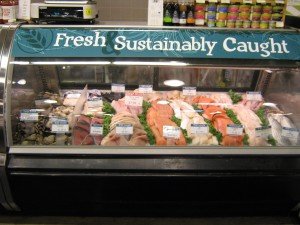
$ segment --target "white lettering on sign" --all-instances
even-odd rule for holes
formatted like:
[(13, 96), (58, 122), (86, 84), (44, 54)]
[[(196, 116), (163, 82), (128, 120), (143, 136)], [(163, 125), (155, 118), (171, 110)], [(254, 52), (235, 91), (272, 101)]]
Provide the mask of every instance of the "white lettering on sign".
[(143, 104), (143, 96), (141, 94), (135, 93), (128, 93), (127, 95), (126, 93), (125, 100), (125, 105), (128, 106), (132, 106), (141, 107)]
[(195, 96), (197, 93), (196, 87), (183, 87), (183, 95), (186, 96)]
[(91, 124), (90, 130), (90, 134), (95, 136), (99, 136), (103, 135), (103, 125), (99, 124)]
[(230, 124), (228, 125), (227, 126), (227, 134), (233, 136), (239, 136), (243, 135), (243, 129), (244, 129), (242, 125)]
[(179, 139), (180, 137), (181, 129), (179, 127), (171, 126), (163, 126), (163, 137), (173, 139)]
[[(142, 40), (133, 40), (123, 35), (115, 37), (113, 41), (114, 44), (109, 46), (111, 49), (118, 51), (123, 51), (121, 50), (140, 52), (145, 51), (160, 51), (183, 52), (202, 52), (206, 54), (206, 56), (213, 56), (217, 45), (221, 45), (226, 52), (233, 53), (231, 52), (240, 53), (254, 53), (264, 58), (269, 57), (273, 54), (286, 54), (290, 53), (287, 42), (285, 39), (278, 41), (272, 37), (267, 39), (262, 42), (250, 41), (240, 41), (234, 37), (226, 37), (222, 43), (213, 40), (213, 35), (210, 41), (204, 36), (197, 38), (192, 36), (183, 41), (173, 40), (168, 37), (165, 37), (161, 40), (153, 40), (149, 37)], [(94, 35), (88, 36), (79, 36), (62, 32), (56, 34), (56, 38), (53, 47), (68, 47), (72, 48), (83, 47), (97, 47), (106, 48), (108, 41), (106, 36), (101, 34), (99, 31), (95, 31)], [(280, 27), (285, 24), (281, 21), (277, 21), (275, 26)], [(244, 2), (249, 2), (252, 0), (244, 0)]]
[(209, 128), (207, 124), (191, 124), (191, 134), (200, 135), (204, 134), (208, 134), (209, 132)]
[(123, 84), (112, 84), (111, 89), (112, 92), (119, 93), (124, 93), (125, 91), (125, 85)]
[(30, 110), (21, 110), (20, 117), (20, 121), (29, 122), (37, 122), (39, 118), (39, 115), (37, 111), (33, 109), (28, 109)]
[(269, 38), (269, 40), (270, 41), (261, 43), (257, 42), (237, 42), (237, 38), (229, 37), (224, 40), (223, 45), (224, 50), (228, 52), (236, 52), (234, 51), (249, 53), (247, 52), (256, 53), (260, 53), (260, 56), (265, 57), (269, 57), (272, 53), (281, 54), (290, 52), (287, 49), (287, 44), (285, 40), (282, 40), (280, 44), (280, 42), (275, 42), (273, 38)]
[(67, 119), (61, 118), (52, 118), (52, 122), (51, 131), (53, 133), (65, 133), (69, 132), (69, 125)]
[(153, 91), (153, 85), (139, 85), (139, 93), (146, 94), (154, 92)]
[(286, 137), (290, 139), (297, 140), (299, 137), (299, 130), (297, 128), (293, 128), (283, 127), (282, 130), (282, 136)]
[(116, 134), (121, 135), (132, 135), (133, 133), (133, 128), (132, 124), (120, 124), (122, 123), (116, 125)]
[(266, 126), (262, 127), (259, 127), (255, 128), (255, 133), (256, 137), (267, 138), (271, 135), (271, 126)]
[(250, 101), (262, 101), (263, 99), (262, 94), (261, 96), (261, 92), (246, 92), (246, 99)]

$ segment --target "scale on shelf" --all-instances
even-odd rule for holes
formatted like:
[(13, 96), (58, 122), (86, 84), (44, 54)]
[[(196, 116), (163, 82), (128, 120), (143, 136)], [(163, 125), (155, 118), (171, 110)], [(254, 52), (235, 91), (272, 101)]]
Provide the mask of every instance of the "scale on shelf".
[(31, 4), (31, 19), (37, 23), (42, 24), (90, 24), (94, 23), (96, 18), (98, 17), (98, 12), (97, 7), (95, 1), (65, 0), (61, 1), (55, 0), (45, 0), (45, 3), (35, 3)]

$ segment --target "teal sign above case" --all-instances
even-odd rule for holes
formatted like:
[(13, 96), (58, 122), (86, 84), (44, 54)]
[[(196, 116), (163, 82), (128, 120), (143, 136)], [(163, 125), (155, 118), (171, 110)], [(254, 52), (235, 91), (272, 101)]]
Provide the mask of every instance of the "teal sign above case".
[(112, 57), (141, 58), (212, 58), (254, 59), (289, 60), (300, 60), (300, 34), (295, 31), (249, 30), (194, 29), (147, 29), (126, 28), (122, 29), (108, 28), (47, 28), (21, 27), (15, 33), (12, 55), (14, 57), (94, 57), (107, 58)]

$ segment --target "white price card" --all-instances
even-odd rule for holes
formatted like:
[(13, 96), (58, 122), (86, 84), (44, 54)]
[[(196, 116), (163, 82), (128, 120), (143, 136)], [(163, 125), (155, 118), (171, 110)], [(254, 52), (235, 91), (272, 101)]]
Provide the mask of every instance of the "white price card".
[(243, 135), (243, 127), (242, 125), (230, 124), (228, 125), (227, 126), (227, 134), (233, 136), (239, 136)]
[(61, 118), (52, 118), (52, 122), (51, 131), (53, 133), (65, 133), (69, 132), (69, 125), (67, 119)]
[(262, 4), (266, 3), (266, 0), (256, 0), (256, 3), (261, 3)]
[(125, 105), (128, 106), (132, 106), (141, 107), (143, 103), (143, 96), (141, 94), (137, 93), (128, 93), (127, 95), (126, 93), (125, 100)]
[(252, 101), (261, 101), (263, 100), (261, 92), (246, 92), (246, 96), (247, 100)]
[(111, 91), (117, 93), (124, 93), (125, 91), (125, 84), (112, 84), (111, 87)]
[(77, 99), (82, 95), (79, 93), (69, 93), (71, 94), (67, 94), (66, 98), (73, 99)]
[(243, 4), (252, 4), (254, 2), (251, 0), (243, 0)]
[(199, 135), (204, 134), (208, 134), (209, 132), (209, 128), (207, 124), (191, 124), (191, 134)]
[(286, 2), (283, 0), (275, 0), (275, 3), (278, 4), (284, 4)]
[(217, 0), (208, 0), (208, 2), (213, 3), (217, 3), (219, 1)]
[(139, 85), (139, 93), (146, 94), (154, 92), (153, 91), (153, 85)]
[(196, 3), (205, 3), (205, 0), (196, 0)]
[(120, 124), (122, 123), (116, 125), (116, 134), (121, 135), (132, 135), (133, 133), (133, 125), (131, 124)]
[(282, 130), (282, 136), (283, 136), (290, 139), (297, 140), (299, 136), (299, 130), (296, 128), (291, 128), (283, 127)]
[(163, 126), (163, 137), (173, 139), (179, 139), (180, 137), (181, 129), (179, 127), (171, 126)]
[(33, 109), (27, 109), (29, 110), (24, 109), (26, 110), (21, 110), (20, 117), (20, 121), (29, 122), (37, 122), (39, 118), (39, 115), (37, 111)]
[(229, 0), (221, 0), (221, 3), (226, 4), (230, 4), (231, 1)]
[(90, 130), (90, 134), (95, 136), (99, 136), (103, 135), (103, 125), (99, 124), (91, 124)]
[(256, 137), (267, 138), (271, 135), (271, 126), (266, 126), (262, 127), (259, 127), (255, 128), (255, 133)]
[(284, 26), (284, 22), (282, 21), (277, 21), (276, 24), (276, 28), (283, 28)]
[(96, 108), (101, 107), (103, 106), (103, 102), (101, 97), (96, 97), (98, 98), (92, 98), (87, 101), (88, 107), (91, 108)]
[(183, 91), (182, 89), (183, 93), (183, 95), (186, 96), (195, 96), (197, 93), (196, 87), (183, 87)]

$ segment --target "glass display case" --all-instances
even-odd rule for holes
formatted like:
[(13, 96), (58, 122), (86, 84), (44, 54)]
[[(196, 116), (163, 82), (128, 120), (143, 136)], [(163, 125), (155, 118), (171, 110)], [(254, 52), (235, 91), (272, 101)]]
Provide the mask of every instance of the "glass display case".
[[(36, 204), (47, 205), (62, 201), (73, 202), (72, 198), (80, 192), (79, 202), (85, 201), (93, 207), (99, 199), (110, 202), (119, 201), (139, 201), (133, 192), (139, 192), (137, 182), (140, 186), (142, 193), (149, 193), (146, 183), (157, 176), (155, 191), (140, 202), (172, 202), (170, 195), (165, 192), (169, 182), (175, 182), (169, 192), (174, 194), (183, 189), (179, 176), (194, 185), (188, 194), (179, 194), (180, 203), (185, 202), (191, 207), (195, 202), (208, 205), (215, 201), (217, 207), (241, 203), (249, 206), (255, 202), (262, 207), (266, 204), (291, 209), (299, 202), (300, 196), (296, 190), (300, 185), (299, 175), (300, 79), (300, 36), (297, 30), (265, 31), (241, 31), (209, 29), (131, 28), (102, 27), (98, 26), (81, 27), (37, 26), (25, 25), (13, 31), (9, 59), (6, 63), (4, 97), (4, 124), (7, 161), (7, 169), (13, 193), (22, 209), (29, 210)], [(82, 194), (79, 190), (63, 195), (74, 182), (85, 190), (94, 185), (112, 198), (100, 196), (93, 191)], [(109, 191), (112, 184), (119, 191), (125, 184), (126, 188), (117, 196)], [(213, 195), (211, 188), (216, 185), (224, 188), (224, 192)], [(266, 194), (275, 185), (281, 186), (285, 191), (274, 190)], [(243, 193), (237, 197), (234, 192), (245, 189), (249, 196)], [(48, 191), (56, 196), (55, 200), (46, 195)], [(211, 195), (205, 196), (198, 193), (198, 189)], [(122, 177), (129, 180), (122, 182), (117, 177)], [(107, 177), (114, 180), (109, 186)], [(136, 190), (129, 194), (125, 190)], [(37, 194), (38, 189), (46, 190)], [(278, 202), (272, 200), (275, 195)]]

